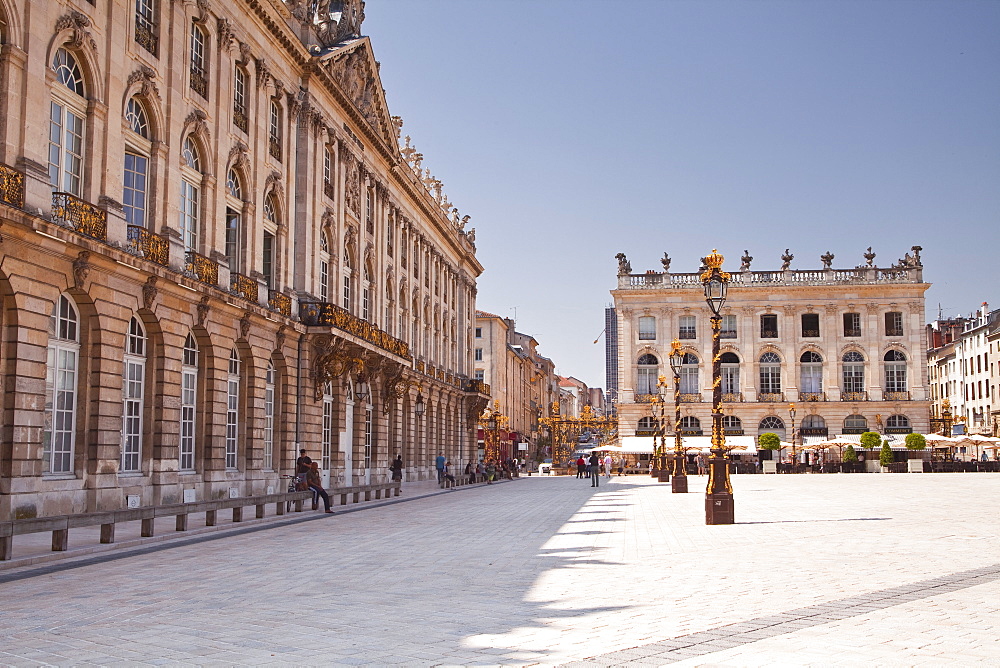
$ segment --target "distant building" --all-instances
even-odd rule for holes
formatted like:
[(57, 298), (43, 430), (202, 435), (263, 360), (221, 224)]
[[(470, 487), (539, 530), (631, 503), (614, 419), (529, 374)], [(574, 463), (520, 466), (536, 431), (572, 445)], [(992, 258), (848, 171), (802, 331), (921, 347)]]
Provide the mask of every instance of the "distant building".
[(605, 346), (606, 368), (606, 399), (608, 403), (608, 413), (614, 414), (618, 395), (619, 369), (618, 330), (617, 315), (615, 307), (605, 308)]
[[(926, 349), (924, 341), (924, 293), (930, 285), (923, 281), (919, 247), (887, 269), (874, 266), (874, 252), (866, 254), (867, 264), (847, 269), (832, 269), (832, 255), (822, 256), (823, 268), (803, 270), (789, 268), (793, 257), (786, 252), (784, 266), (778, 270), (750, 270), (751, 257), (743, 257), (743, 265), (730, 261), (726, 268), (731, 274), (728, 297), (722, 312), (721, 380), (725, 413), (723, 424), (727, 435), (753, 435), (771, 431), (787, 441), (793, 434), (788, 404), (796, 402), (795, 430), (800, 442), (843, 434), (859, 434), (869, 429), (893, 435), (928, 430), (930, 401), (926, 378)], [(668, 384), (668, 402), (673, 399), (673, 375), (668, 358), (674, 338), (680, 340), (683, 359), (680, 374), (683, 434), (711, 434), (712, 377), (710, 311), (706, 305), (700, 273), (634, 272), (621, 254), (617, 288), (611, 292), (618, 319), (618, 398), (619, 432), (623, 437), (656, 429), (649, 400), (662, 374)]]

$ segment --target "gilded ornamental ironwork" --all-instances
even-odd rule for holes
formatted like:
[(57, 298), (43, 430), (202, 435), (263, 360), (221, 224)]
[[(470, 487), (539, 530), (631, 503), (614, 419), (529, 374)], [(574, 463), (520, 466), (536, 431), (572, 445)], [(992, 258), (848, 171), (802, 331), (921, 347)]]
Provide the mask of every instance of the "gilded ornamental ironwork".
[(248, 133), (248, 117), (245, 109), (239, 108), (234, 108), (233, 113), (233, 122), (236, 127), (245, 133)]
[(135, 41), (152, 55), (157, 56), (158, 52), (158, 38), (149, 26), (143, 25), (137, 21), (135, 27)]
[(52, 220), (57, 223), (69, 227), (79, 233), (101, 241), (107, 241), (107, 212), (69, 193), (57, 192), (53, 195)]
[(489, 395), (490, 393), (490, 386), (483, 381), (478, 379), (469, 379), (464, 382), (463, 390), (467, 392), (474, 392)]
[(154, 234), (142, 226), (127, 225), (127, 243), (126, 250), (133, 255), (147, 259), (163, 266), (167, 266), (169, 257), (168, 242), (165, 236)]
[(410, 357), (408, 344), (392, 336), (368, 322), (358, 318), (345, 309), (335, 304), (324, 302), (300, 302), (300, 319), (308, 326), (315, 326), (334, 327), (353, 335), (396, 355), (406, 358)]
[(8, 204), (19, 208), (23, 208), (24, 196), (24, 178), (23, 174), (5, 165), (0, 164), (0, 202)]
[(757, 398), (759, 402), (767, 403), (776, 402), (783, 402), (784, 398), (782, 393), (759, 393)]
[(857, 392), (851, 391), (841, 392), (841, 401), (868, 401), (868, 395), (867, 391), (861, 391)]
[(273, 137), (269, 139), (268, 144), (269, 154), (277, 160), (281, 161), (282, 157), (281, 147), (277, 139)]
[(744, 397), (742, 393), (722, 393), (722, 402), (727, 403), (739, 403), (744, 401)]
[(185, 264), (183, 273), (204, 283), (214, 285), (218, 285), (218, 264), (210, 259), (196, 252), (188, 250), (185, 255)]
[(190, 69), (190, 88), (207, 100), (208, 97), (208, 82), (205, 72), (200, 67), (192, 66)]
[(885, 391), (884, 394), (884, 401), (910, 401), (910, 393), (907, 391)]
[(700, 393), (681, 393), (680, 398), (681, 403), (698, 403), (702, 402), (703, 398)]
[(275, 291), (271, 291), (268, 301), (268, 308), (281, 314), (286, 317), (291, 317), (292, 309), (292, 301), (290, 297), (283, 293)]
[(258, 303), (259, 299), (259, 285), (257, 281), (238, 273), (232, 273), (230, 277), (230, 290), (235, 294), (251, 302)]
[(821, 392), (803, 392), (799, 391), (799, 401), (806, 402), (813, 402), (824, 401), (826, 400), (825, 393)]

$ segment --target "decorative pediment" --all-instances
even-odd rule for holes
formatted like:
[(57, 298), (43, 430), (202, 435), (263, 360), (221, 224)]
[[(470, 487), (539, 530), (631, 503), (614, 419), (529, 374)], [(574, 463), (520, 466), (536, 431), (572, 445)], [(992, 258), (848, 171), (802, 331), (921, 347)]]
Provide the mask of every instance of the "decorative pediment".
[(378, 65), (373, 56), (370, 42), (366, 36), (345, 46), (335, 49), (320, 59), (321, 67), (328, 73), (349, 100), (351, 100), (359, 113), (387, 145), (397, 147), (396, 128), (388, 111), (383, 89), (378, 72)]

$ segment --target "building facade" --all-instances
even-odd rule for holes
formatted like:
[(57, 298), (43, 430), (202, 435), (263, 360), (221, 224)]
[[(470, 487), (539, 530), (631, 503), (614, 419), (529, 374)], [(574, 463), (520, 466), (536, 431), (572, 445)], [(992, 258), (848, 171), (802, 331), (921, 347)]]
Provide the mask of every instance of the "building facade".
[[(723, 423), (726, 434), (755, 436), (770, 431), (787, 441), (795, 432), (798, 442), (872, 430), (891, 433), (927, 432), (929, 401), (924, 340), (924, 293), (929, 285), (923, 282), (919, 246), (913, 253), (886, 270), (874, 265), (874, 253), (865, 254), (867, 264), (851, 269), (832, 269), (832, 254), (822, 256), (822, 270), (791, 270), (792, 256), (786, 251), (783, 268), (774, 272), (750, 270), (751, 257), (746, 254), (738, 271), (733, 271), (722, 315), (721, 382), (725, 409)], [(711, 435), (712, 369), (712, 331), (700, 273), (669, 273), (670, 258), (663, 258), (664, 271), (634, 274), (624, 254), (619, 256), (618, 288), (612, 292), (618, 323), (619, 365), (619, 432), (622, 436), (653, 435), (658, 429), (650, 399), (657, 391), (658, 377), (666, 377), (668, 402), (672, 402), (674, 377), (668, 358), (674, 338), (681, 343), (680, 385), (683, 435)], [(789, 403), (797, 404), (794, 419), (789, 412)]]
[(235, 0), (231, 2), (0, 0), (0, 74), (7, 90), (0, 122), (0, 297), (3, 301), (0, 355), (4, 377), (0, 437), (0, 517), (27, 517), (120, 508), (131, 495), (144, 505), (262, 493), (278, 488), (301, 446), (320, 464), (328, 485), (385, 479), (388, 461), (401, 452), (410, 478), (433, 473), (433, 449), (457, 458), (474, 447), (475, 421), (488, 397), (471, 381), (475, 283), (482, 269), (475, 256), (474, 233), (451, 205), (387, 108), (370, 40), (360, 34), (364, 3), (346, 0), (338, 13), (320, 12), (328, 3)]

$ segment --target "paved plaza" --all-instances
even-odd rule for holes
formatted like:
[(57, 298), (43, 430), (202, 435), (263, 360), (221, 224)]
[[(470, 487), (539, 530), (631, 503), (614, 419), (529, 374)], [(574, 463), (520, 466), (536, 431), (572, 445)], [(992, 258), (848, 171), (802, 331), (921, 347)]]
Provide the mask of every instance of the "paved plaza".
[(734, 476), (737, 525), (704, 525), (704, 477), (690, 478), (692, 493), (683, 496), (643, 475), (602, 480), (599, 488), (571, 477), (535, 477), (445, 492), (414, 484), (397, 502), (338, 508), (338, 514), (266, 528), (169, 540), (151, 545), (0, 571), (0, 665), (578, 665), (1000, 665), (1000, 474), (870, 474), (860, 475)]

